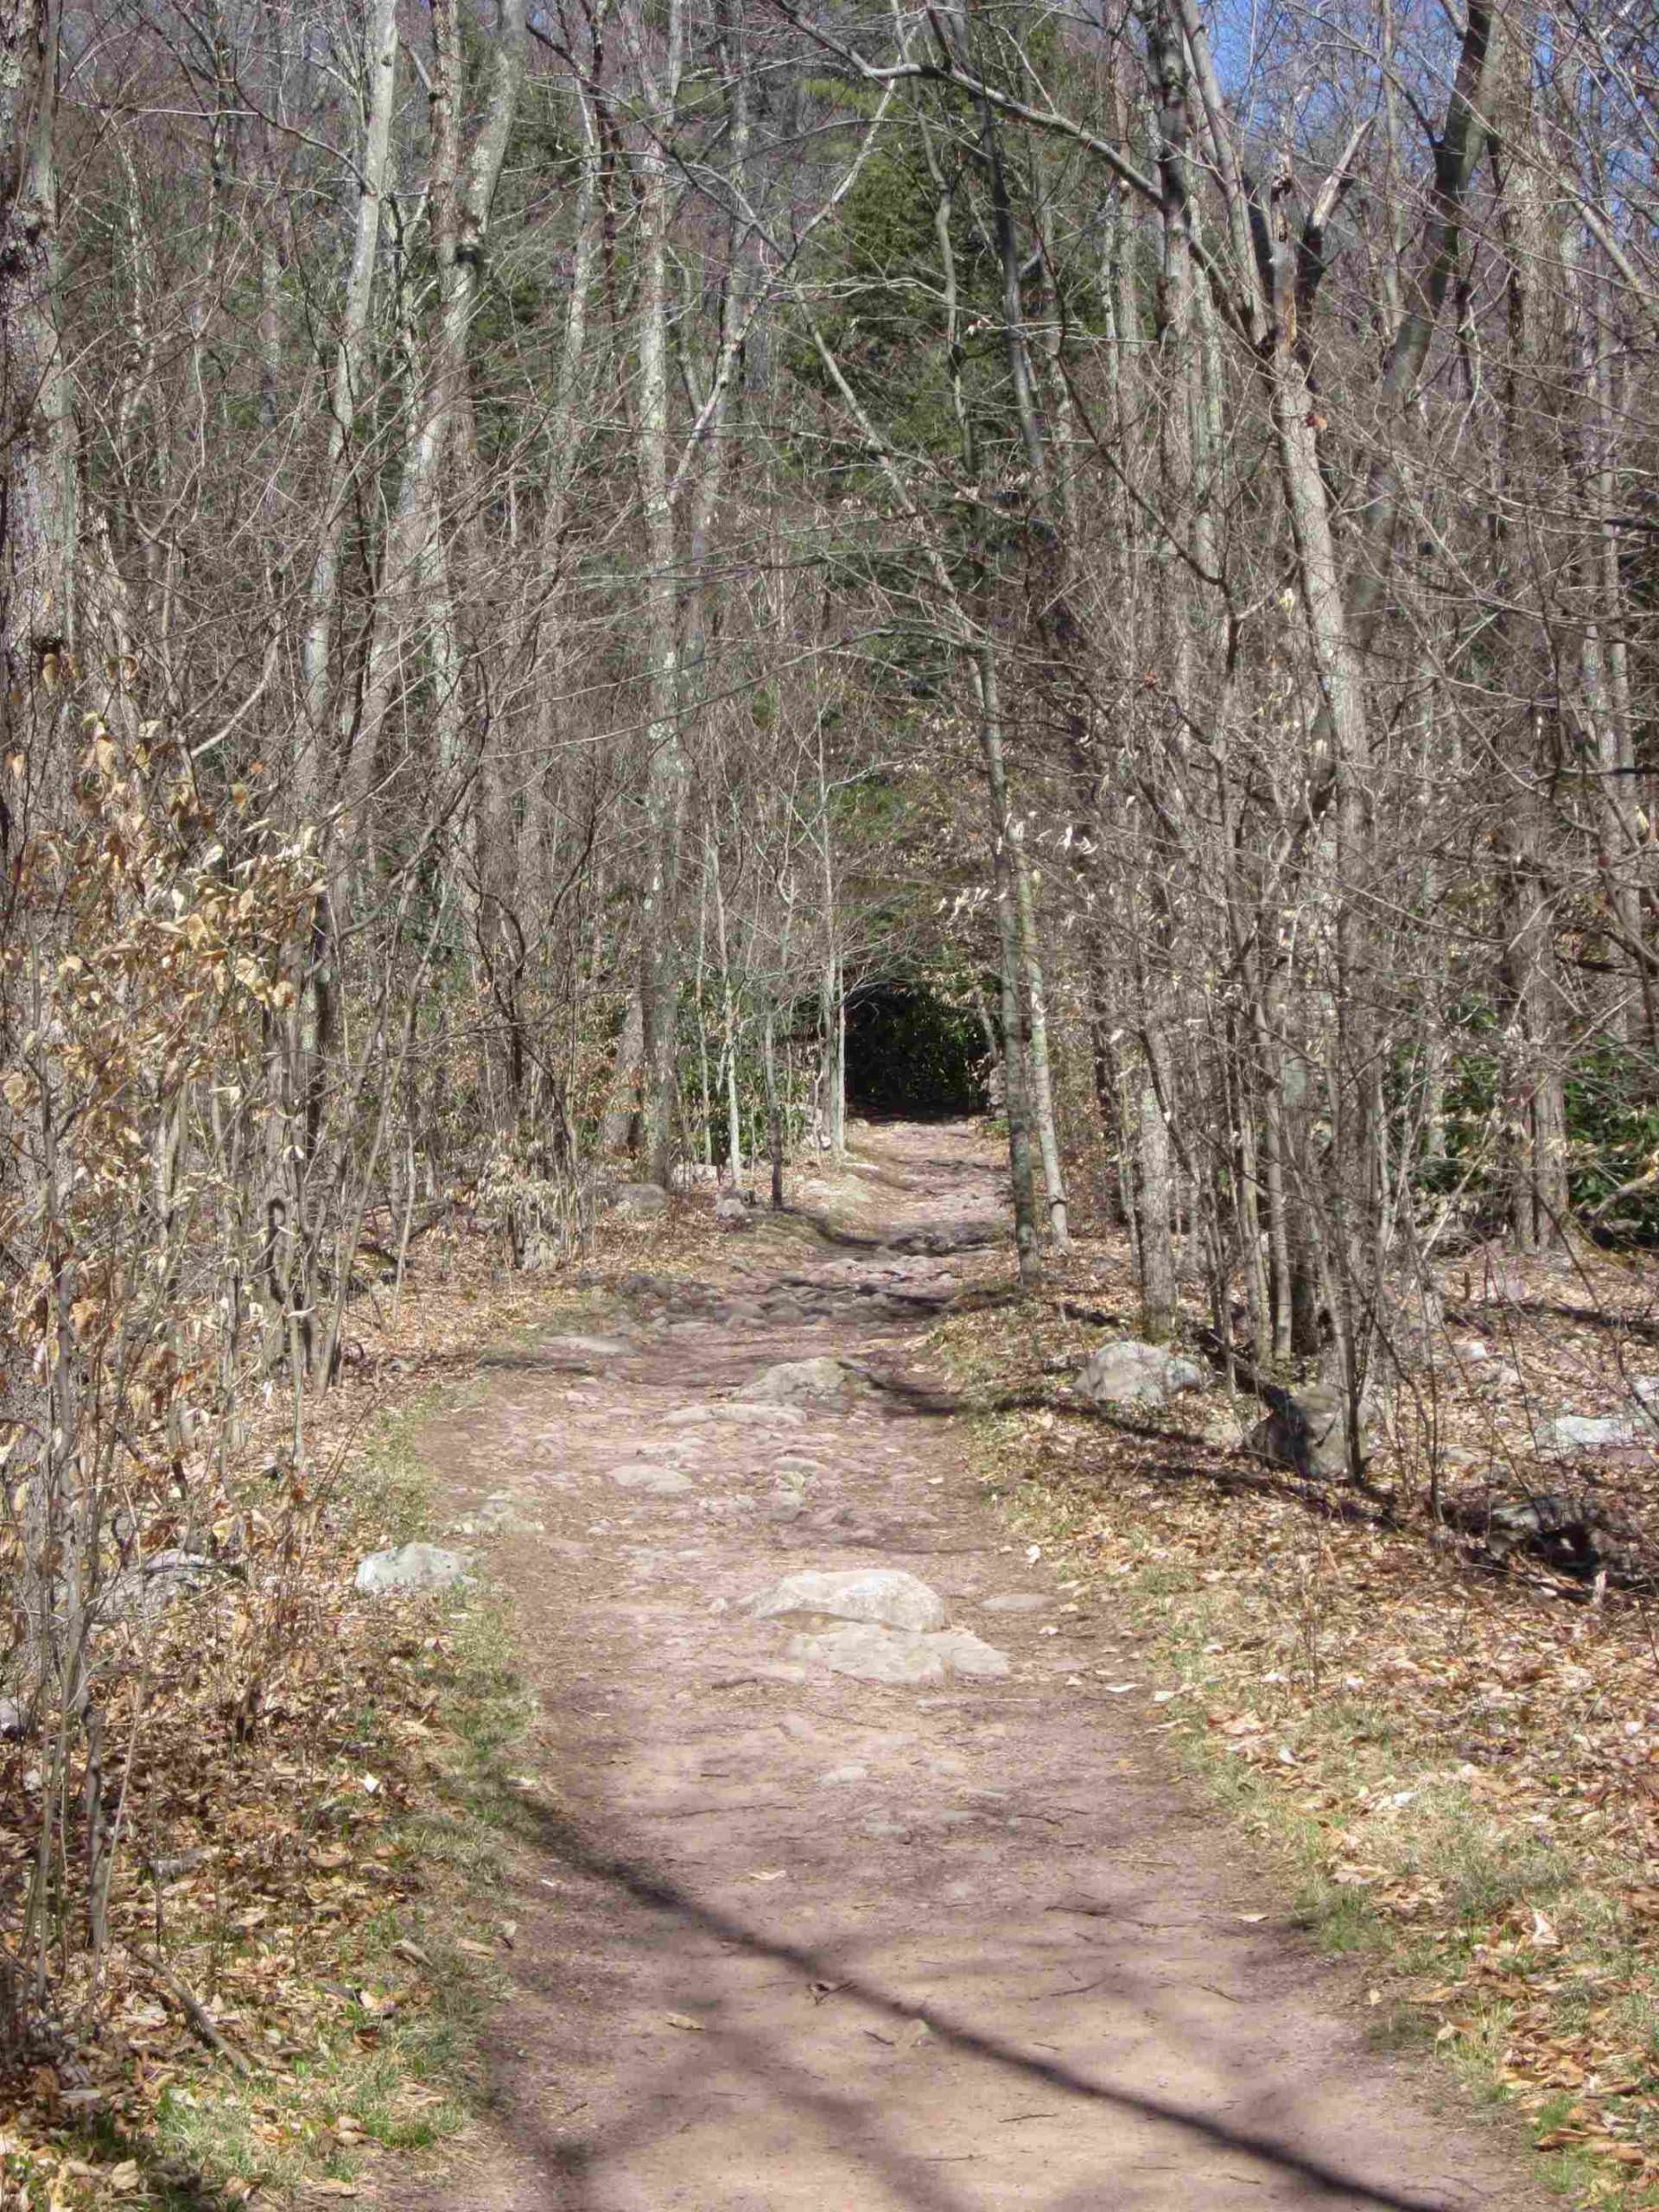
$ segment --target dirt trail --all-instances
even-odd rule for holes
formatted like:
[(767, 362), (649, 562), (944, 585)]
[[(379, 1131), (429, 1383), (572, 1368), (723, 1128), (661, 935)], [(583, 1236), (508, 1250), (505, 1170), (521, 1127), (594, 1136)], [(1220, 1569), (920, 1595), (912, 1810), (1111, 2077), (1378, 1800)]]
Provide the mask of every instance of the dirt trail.
[[(518, 1595), (531, 1675), (544, 1699), (537, 1785), (524, 1796), (537, 1838), (518, 1873), (512, 1993), (491, 2038), (498, 2118), (439, 2183), (383, 2184), (385, 2203), (491, 2212), (977, 2212), (990, 2207), (1198, 2212), (1290, 2206), (1520, 2207), (1542, 2203), (1496, 2140), (1431, 2108), (1425, 2084), (1369, 2050), (1337, 1978), (1287, 1936), (1224, 1827), (1172, 1772), (1143, 1665), (1104, 1601), (1080, 1611), (981, 1501), (955, 1425), (899, 1389), (847, 1404), (732, 1414), (724, 1396), (772, 1362), (828, 1353), (860, 1357), (902, 1384), (920, 1324), (903, 1301), (950, 1291), (949, 1253), (776, 1243), (736, 1236), (702, 1288), (615, 1310), (622, 1354), (533, 1341), (500, 1362), (486, 1403), (429, 1431), (426, 1445), (455, 1514), (497, 1522), (493, 1564)], [(748, 1618), (741, 1601), (791, 1570), (906, 1567), (944, 1595), (951, 1617), (1009, 1654), (1008, 1675), (901, 1689), (808, 1673), (790, 1662), (791, 1625)], [(969, 1130), (884, 1132), (867, 1165), (870, 1211), (897, 1240), (948, 1246), (1001, 1225), (1001, 1178)], [(817, 1463), (792, 1518), (790, 1460)]]

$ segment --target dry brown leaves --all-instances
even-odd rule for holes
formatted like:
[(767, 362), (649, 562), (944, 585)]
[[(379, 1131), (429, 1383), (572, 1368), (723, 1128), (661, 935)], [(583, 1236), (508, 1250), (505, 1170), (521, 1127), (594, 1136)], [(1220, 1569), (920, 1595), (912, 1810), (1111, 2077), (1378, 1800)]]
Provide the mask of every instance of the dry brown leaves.
[[(109, 1739), (138, 1745), (110, 1908), (110, 1946), (100, 1975), (73, 1952), (57, 1961), (67, 2041), (60, 2057), (0, 2088), (0, 2206), (116, 2202), (191, 2177), (146, 2155), (162, 2099), (185, 2097), (206, 2065), (249, 2066), (274, 2090), (343, 2033), (370, 2050), (399, 2012), (423, 2005), (429, 1985), (421, 1947), (405, 1942), (365, 1980), (365, 1932), (372, 1920), (426, 1895), (427, 1876), (399, 1836), (403, 1821), (442, 1787), (443, 1690), (454, 1670), (453, 1634), (428, 1608), (357, 1599), (351, 1580), (359, 1556), (396, 1534), (367, 1518), (354, 1477), (377, 1415), (432, 1389), (464, 1387), (485, 1349), (639, 1265), (642, 1238), (618, 1225), (582, 1265), (554, 1276), (512, 1275), (495, 1243), (454, 1229), (423, 1241), (400, 1302), (376, 1285), (354, 1306), (341, 1382), (308, 1414), (308, 1472), (296, 1474), (285, 1447), (286, 1411), (277, 1393), (221, 1503), (234, 1523), (237, 1567), (161, 1618), (114, 1630), (106, 1654)], [(0, 1744), (0, 1898), (20, 1896), (27, 1840), (38, 1830), (39, 1753), (27, 1741)], [(684, 1265), (707, 1236), (706, 1211), (687, 1206), (651, 1226), (651, 1267)], [(296, 2124), (279, 2095), (261, 2101), (254, 2088), (252, 2133), (276, 2143)], [(16, 1925), (0, 1929), (0, 1945), (18, 1948)]]
[[(1564, 1470), (1535, 1457), (1536, 1423), (1559, 1412), (1630, 1412), (1629, 1376), (1659, 1368), (1650, 1274), (1578, 1258), (1557, 1268), (1507, 1262), (1499, 1296), (1484, 1298), (1481, 1268), (1448, 1270), (1448, 1319), (1409, 1344), (1379, 1474), (1394, 1483), (1402, 1526), (1342, 1517), (1343, 1500), (1313, 1497), (1238, 1448), (1255, 1405), (1180, 1400), (1161, 1424), (1094, 1420), (1058, 1409), (1003, 1419), (996, 1430), (1002, 1490), (1018, 1519), (1064, 1552), (1092, 1588), (1135, 1594), (1162, 1620), (1173, 1681), (1147, 1707), (1147, 1725), (1186, 1739), (1238, 1801), (1338, 1899), (1347, 1891), (1387, 1930), (1404, 1999), (1443, 2045), (1479, 2060), (1536, 2123), (1540, 2149), (1577, 2155), (1561, 2178), (1584, 2203), (1659, 2204), (1659, 1649), (1649, 1599), (1591, 1592), (1522, 1561), (1503, 1572), (1432, 1525), (1423, 1510), (1425, 1431), (1458, 1445), (1449, 1488), (1559, 1486)], [(1030, 1388), (1103, 1332), (1058, 1319), (1052, 1302), (1019, 1322), (1004, 1314), (953, 1320), (941, 1336), (954, 1361), (987, 1389)], [(1132, 1317), (1135, 1297), (1124, 1253), (1085, 1247), (1063, 1289)], [(1638, 1447), (1602, 1478), (1623, 1515), (1653, 1530), (1659, 1503), (1652, 1454)], [(1463, 1348), (1478, 1331), (1515, 1376), (1497, 1388)]]

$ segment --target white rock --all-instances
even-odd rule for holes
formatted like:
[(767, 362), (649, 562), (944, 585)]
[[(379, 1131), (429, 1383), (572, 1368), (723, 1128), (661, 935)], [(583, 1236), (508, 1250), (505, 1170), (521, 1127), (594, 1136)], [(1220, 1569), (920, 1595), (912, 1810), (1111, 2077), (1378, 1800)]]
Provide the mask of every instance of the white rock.
[(903, 1570), (867, 1569), (831, 1572), (807, 1570), (791, 1573), (750, 1601), (747, 1610), (760, 1619), (804, 1613), (912, 1631), (941, 1630), (947, 1618), (945, 1605), (936, 1591)]
[(1073, 1387), (1089, 1403), (1160, 1408), (1181, 1392), (1202, 1389), (1206, 1377), (1193, 1362), (1161, 1347), (1133, 1340), (1125, 1340), (1100, 1346), (1077, 1371)]
[(792, 1427), (803, 1426), (807, 1417), (798, 1407), (785, 1403), (735, 1399), (708, 1408), (709, 1417), (732, 1423)]
[(610, 1479), (620, 1487), (662, 1496), (683, 1494), (694, 1488), (690, 1477), (677, 1468), (646, 1461), (634, 1461), (610, 1470)]
[(354, 1578), (357, 1589), (367, 1594), (421, 1594), (443, 1590), (462, 1580), (466, 1568), (461, 1556), (448, 1550), (426, 1542), (414, 1542), (371, 1554), (359, 1563)]
[(941, 1649), (952, 1671), (963, 1676), (998, 1677), (1007, 1675), (1011, 1665), (1006, 1654), (965, 1630), (950, 1630), (925, 1640)]
[(543, 1339), (537, 1349), (549, 1358), (575, 1363), (597, 1363), (632, 1355), (638, 1348), (621, 1336), (563, 1334)]
[(868, 1623), (850, 1623), (817, 1634), (799, 1634), (791, 1642), (791, 1659), (855, 1678), (900, 1686), (918, 1686), (939, 1683), (946, 1678), (946, 1659), (930, 1637), (893, 1631)]
[(1042, 1610), (1049, 1601), (1039, 1593), (997, 1593), (981, 1601), (983, 1609), (995, 1612), (1008, 1613), (1033, 1611)]
[(1540, 1426), (1537, 1448), (1541, 1457), (1561, 1459), (1574, 1452), (1615, 1449), (1628, 1446), (1637, 1441), (1636, 1429), (1630, 1421), (1620, 1416), (1584, 1416), (1567, 1414)]
[(859, 1679), (910, 1688), (939, 1683), (951, 1673), (969, 1676), (1005, 1675), (1010, 1669), (1007, 1656), (963, 1630), (921, 1634), (888, 1629), (869, 1622), (848, 1622), (828, 1630), (796, 1636), (790, 1647), (790, 1658), (801, 1663)]
[(763, 1370), (737, 1392), (740, 1400), (779, 1402), (838, 1398), (869, 1391), (872, 1386), (868, 1374), (856, 1364), (828, 1356), (774, 1364)]
[(0, 1699), (0, 1739), (14, 1739), (22, 1738), (27, 1732), (28, 1714), (23, 1704), (18, 1700), (8, 1697)]

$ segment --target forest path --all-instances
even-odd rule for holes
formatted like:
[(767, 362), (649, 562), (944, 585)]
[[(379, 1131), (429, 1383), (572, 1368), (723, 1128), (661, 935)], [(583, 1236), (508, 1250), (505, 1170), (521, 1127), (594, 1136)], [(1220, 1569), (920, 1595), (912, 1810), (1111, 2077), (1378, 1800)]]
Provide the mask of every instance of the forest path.
[[(1427, 2085), (1370, 2049), (1338, 1984), (1278, 1924), (1233, 1835), (1172, 1770), (1146, 1670), (1106, 1603), (1071, 1611), (1048, 1565), (1012, 1544), (965, 1462), (963, 1428), (903, 1388), (836, 1402), (769, 1408), (723, 1398), (773, 1362), (828, 1354), (862, 1359), (901, 1386), (922, 1325), (903, 1305), (950, 1290), (950, 1246), (1001, 1229), (1004, 1178), (973, 1129), (879, 1130), (859, 1163), (868, 1205), (906, 1250), (733, 1236), (696, 1285), (614, 1309), (620, 1353), (535, 1336), (499, 1359), (484, 1402), (432, 1426), (423, 1446), (464, 1529), (494, 1520), (493, 1567), (515, 1593), (528, 1673), (544, 1707), (512, 1900), (512, 1989), (488, 2039), (497, 2113), (437, 2182), (383, 2176), (381, 2202), (435, 2212), (981, 2212), (981, 2207), (1219, 2212), (1233, 2207), (1521, 2207), (1542, 2202), (1496, 2139), (1431, 2108)], [(806, 1671), (788, 1657), (794, 1624), (751, 1619), (741, 1602), (790, 1571), (905, 1567), (1014, 1662), (1007, 1676), (897, 1688)]]

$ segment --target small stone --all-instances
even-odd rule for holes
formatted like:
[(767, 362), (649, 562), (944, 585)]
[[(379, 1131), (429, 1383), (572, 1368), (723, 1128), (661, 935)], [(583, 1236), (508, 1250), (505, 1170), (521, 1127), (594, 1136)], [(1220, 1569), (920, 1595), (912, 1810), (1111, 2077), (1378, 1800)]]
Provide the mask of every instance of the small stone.
[(820, 1775), (817, 1779), (821, 1784), (836, 1785), (853, 1783), (865, 1780), (868, 1776), (868, 1767), (860, 1764), (851, 1764), (830, 1769)]
[(758, 1618), (777, 1618), (796, 1613), (818, 1614), (849, 1622), (874, 1624), (913, 1632), (942, 1629), (947, 1616), (944, 1600), (931, 1587), (903, 1570), (873, 1569), (830, 1572), (807, 1570), (788, 1575), (750, 1602), (747, 1610)]
[(1043, 1596), (1035, 1593), (1011, 1592), (994, 1595), (981, 1601), (983, 1610), (1001, 1613), (1029, 1612), (1042, 1610), (1048, 1602)]
[(911, 1829), (906, 1824), (886, 1815), (874, 1814), (866, 1816), (859, 1824), (859, 1833), (870, 1840), (905, 1841), (910, 1840)]
[(365, 1594), (426, 1594), (447, 1589), (464, 1580), (464, 1561), (455, 1553), (426, 1542), (414, 1542), (371, 1554), (359, 1564), (354, 1579), (356, 1589)]

